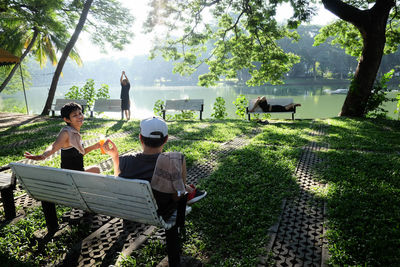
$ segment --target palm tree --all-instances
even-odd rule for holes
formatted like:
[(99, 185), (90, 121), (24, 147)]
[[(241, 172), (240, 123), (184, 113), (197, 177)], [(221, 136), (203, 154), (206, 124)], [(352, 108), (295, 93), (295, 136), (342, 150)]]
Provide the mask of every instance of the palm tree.
[[(57, 63), (57, 51), (63, 51), (67, 45), (70, 35), (66, 27), (62, 22), (61, 17), (55, 14), (56, 8), (60, 8), (61, 0), (54, 0), (45, 2), (37, 0), (30, 5), (20, 4), (16, 0), (12, 10), (8, 9), (4, 12), (8, 15), (3, 15), (4, 19), (0, 22), (0, 46), (20, 57), (20, 63), (14, 65), (9, 74), (0, 86), (0, 92), (2, 92), (13, 76), (15, 72), (26, 56), (30, 53), (34, 55), (35, 59), (39, 62), (41, 66), (45, 65), (48, 58), (55, 66)], [(82, 64), (79, 54), (73, 49), (69, 55), (71, 59), (75, 60), (79, 66)], [(28, 13), (21, 11), (22, 7), (32, 11)]]

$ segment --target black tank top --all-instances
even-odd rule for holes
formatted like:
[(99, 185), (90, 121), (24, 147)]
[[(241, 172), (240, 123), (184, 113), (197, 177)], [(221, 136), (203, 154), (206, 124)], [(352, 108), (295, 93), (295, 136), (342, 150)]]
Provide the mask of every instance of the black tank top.
[(83, 155), (76, 149), (76, 148), (73, 147), (66, 149), (61, 149), (61, 168), (66, 169), (76, 170), (80, 171), (84, 171)]
[(269, 105), (267, 101), (260, 101), (258, 105), (259, 105), (261, 109), (265, 112), (268, 112), (269, 110), (270, 105)]

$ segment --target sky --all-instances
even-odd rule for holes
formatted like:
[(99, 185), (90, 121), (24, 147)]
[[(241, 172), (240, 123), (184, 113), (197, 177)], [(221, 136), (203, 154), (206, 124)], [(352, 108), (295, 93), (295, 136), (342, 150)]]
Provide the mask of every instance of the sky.
[[(83, 61), (84, 62), (113, 57), (114, 58), (132, 58), (139, 55), (149, 54), (148, 53), (151, 46), (151, 37), (147, 36), (142, 33), (142, 25), (146, 18), (149, 8), (147, 5), (148, 0), (119, 0), (123, 5), (131, 10), (131, 14), (135, 17), (135, 21), (132, 24), (134, 35), (134, 37), (129, 45), (125, 46), (124, 50), (120, 51), (111, 49), (107, 49), (107, 54), (101, 53), (99, 48), (92, 44), (87, 33), (83, 32), (81, 33), (76, 46)], [(321, 6), (316, 14), (319, 14), (312, 19), (311, 24), (321, 25), (325, 25), (338, 18)], [(289, 5), (285, 5), (278, 9), (277, 15), (278, 21), (283, 21), (291, 16), (291, 10)]]

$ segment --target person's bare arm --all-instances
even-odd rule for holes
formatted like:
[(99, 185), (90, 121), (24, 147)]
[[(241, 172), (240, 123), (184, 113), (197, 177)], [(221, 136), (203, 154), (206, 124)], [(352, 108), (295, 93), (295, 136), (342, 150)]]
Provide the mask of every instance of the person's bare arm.
[(123, 70), (120, 78), (120, 82), (122, 85), (123, 76), (124, 78), (125, 73)]
[(57, 137), (56, 141), (52, 144), (40, 155), (32, 155), (31, 153), (27, 152), (24, 153), (24, 156), (29, 159), (36, 160), (43, 160), (50, 156), (56, 152), (60, 149), (67, 146), (69, 143), (69, 137), (67, 132), (66, 131), (62, 131)]
[(86, 147), (85, 148), (85, 152), (84, 156), (85, 155), (93, 150), (101, 148), (100, 147), (100, 143), (98, 142), (90, 146)]
[[(118, 150), (115, 144), (109, 139), (107, 139), (103, 146), (104, 150), (112, 159), (114, 167), (114, 176), (118, 176), (120, 174), (119, 161), (119, 155)], [(111, 144), (111, 148), (110, 146)]]

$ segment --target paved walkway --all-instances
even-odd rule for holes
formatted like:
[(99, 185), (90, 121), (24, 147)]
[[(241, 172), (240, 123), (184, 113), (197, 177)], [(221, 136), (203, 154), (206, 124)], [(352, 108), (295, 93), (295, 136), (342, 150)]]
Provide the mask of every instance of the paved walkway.
[(32, 123), (35, 122), (48, 120), (51, 117), (45, 116), (33, 115), (29, 115), (18, 113), (10, 113), (0, 112), (0, 133), (10, 127), (15, 126)]

